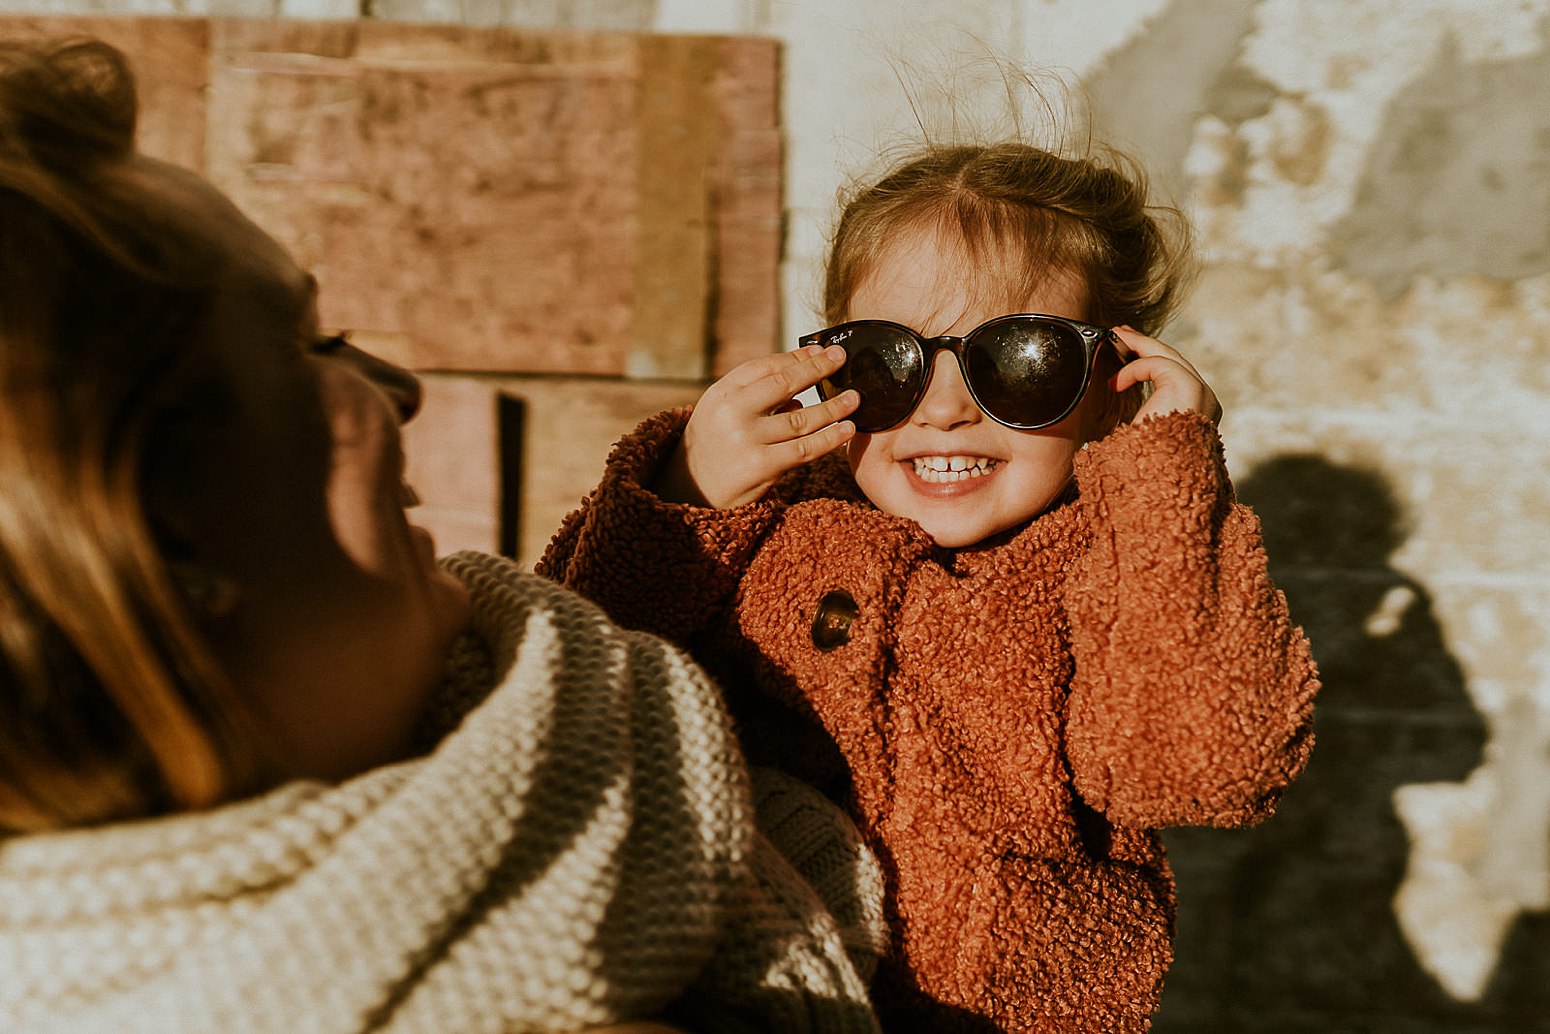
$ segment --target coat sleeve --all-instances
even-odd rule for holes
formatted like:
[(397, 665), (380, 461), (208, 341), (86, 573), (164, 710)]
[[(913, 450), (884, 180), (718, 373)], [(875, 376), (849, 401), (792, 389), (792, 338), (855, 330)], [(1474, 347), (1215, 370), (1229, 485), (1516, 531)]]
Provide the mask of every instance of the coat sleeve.
[(536, 573), (567, 586), (599, 604), (616, 623), (684, 643), (726, 606), (753, 551), (776, 516), (777, 504), (772, 498), (724, 510), (670, 503), (659, 498), (650, 487), (660, 465), (677, 445), (690, 411), (687, 406), (652, 416), (614, 446), (599, 485), (563, 523), (535, 568)]
[(1290, 620), (1285, 598), (1270, 580), (1257, 517), (1234, 501), (1215, 427), (1196, 413), (1175, 413), (1120, 430), (1078, 454), (1076, 472), (1091, 544), (1073, 570), (1065, 592), (1076, 668), (1068, 706), (1068, 755), (1077, 789), (1088, 803), (1116, 823), (1149, 828), (1175, 824), (1244, 825), (1268, 816), (1286, 785), (1302, 770), (1311, 748), (1312, 701), (1319, 685), (1307, 638)]

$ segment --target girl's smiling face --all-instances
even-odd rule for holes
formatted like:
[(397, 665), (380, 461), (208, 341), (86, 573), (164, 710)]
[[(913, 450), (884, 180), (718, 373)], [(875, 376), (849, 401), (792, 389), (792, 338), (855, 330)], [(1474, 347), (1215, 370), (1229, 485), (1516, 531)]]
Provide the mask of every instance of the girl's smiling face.
[[(939, 546), (951, 548), (968, 546), (1024, 523), (1050, 506), (1070, 481), (1074, 452), (1100, 431), (1110, 390), (1097, 372), (1077, 410), (1057, 425), (1029, 432), (1008, 428), (984, 414), (970, 396), (953, 354), (938, 352), (928, 388), (918, 407), (904, 422), (887, 431), (855, 436), (849, 447), (849, 461), (859, 487), (879, 510), (917, 521)], [(965, 334), (989, 319), (1012, 312), (1035, 312), (1087, 321), (1091, 319), (1088, 289), (1076, 276), (1050, 276), (1028, 294), (1010, 298), (984, 287), (995, 279), (978, 271), (960, 243), (931, 229), (905, 235), (883, 252), (851, 298), (844, 319), (888, 319), (928, 336)]]

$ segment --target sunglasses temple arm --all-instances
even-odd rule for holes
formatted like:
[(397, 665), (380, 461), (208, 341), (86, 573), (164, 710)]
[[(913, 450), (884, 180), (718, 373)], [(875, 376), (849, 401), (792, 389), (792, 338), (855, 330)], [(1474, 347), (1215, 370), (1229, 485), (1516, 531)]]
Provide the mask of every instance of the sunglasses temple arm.
[(1106, 342), (1111, 346), (1122, 363), (1127, 363), (1136, 357), (1135, 353), (1129, 348), (1115, 331), (1111, 329), (1105, 332), (1100, 344)]

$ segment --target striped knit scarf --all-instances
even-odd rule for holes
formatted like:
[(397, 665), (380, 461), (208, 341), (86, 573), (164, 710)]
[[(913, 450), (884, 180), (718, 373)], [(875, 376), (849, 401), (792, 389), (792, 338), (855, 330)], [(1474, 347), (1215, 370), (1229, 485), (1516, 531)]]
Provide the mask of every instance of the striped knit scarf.
[(432, 1032), (442, 1034), (566, 1031), (657, 1014), (677, 998), (679, 1017), (718, 1016), (747, 1028), (780, 1031), (874, 1031), (862, 978), (882, 943), (881, 888), (875, 864), (810, 791), (779, 783), (760, 795), (760, 821), (785, 840), (785, 856), (757, 829), (748, 779), (716, 690), (686, 658), (656, 639), (619, 630), (591, 605), (496, 558), (464, 553), (445, 562), (470, 588), (474, 629), (458, 646), (430, 720), (446, 732), (425, 755), (336, 784), (297, 783), (209, 812), (0, 841), (0, 1030), (8, 1032)]

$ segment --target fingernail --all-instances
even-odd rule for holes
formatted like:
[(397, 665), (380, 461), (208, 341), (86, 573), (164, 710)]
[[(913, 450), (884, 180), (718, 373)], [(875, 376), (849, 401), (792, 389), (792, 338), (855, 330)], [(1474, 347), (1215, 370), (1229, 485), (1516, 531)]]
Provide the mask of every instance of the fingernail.
[(844, 360), (846, 356), (846, 352), (841, 346), (835, 345), (830, 345), (824, 352), (825, 357), (835, 362), (840, 362)]

